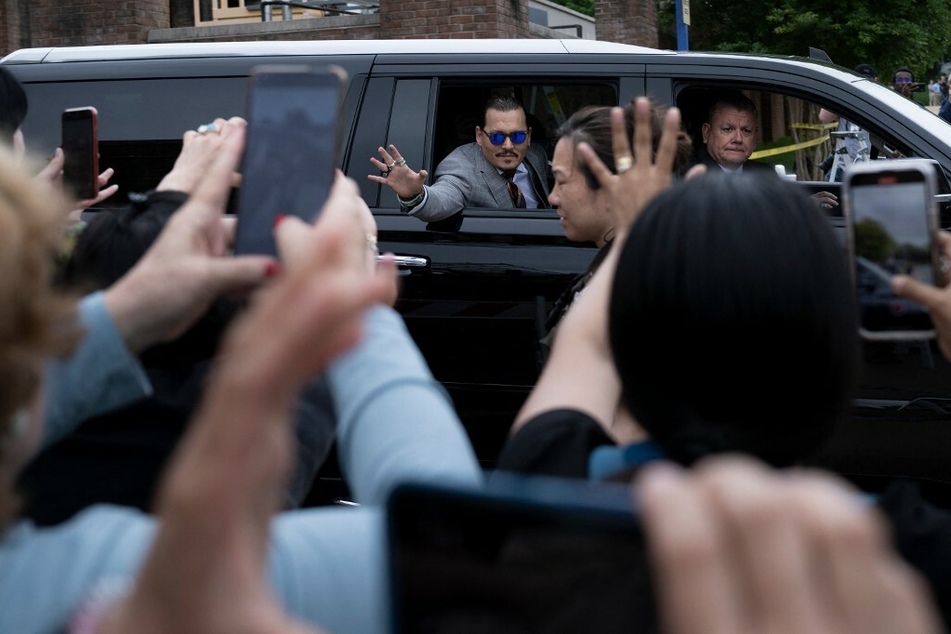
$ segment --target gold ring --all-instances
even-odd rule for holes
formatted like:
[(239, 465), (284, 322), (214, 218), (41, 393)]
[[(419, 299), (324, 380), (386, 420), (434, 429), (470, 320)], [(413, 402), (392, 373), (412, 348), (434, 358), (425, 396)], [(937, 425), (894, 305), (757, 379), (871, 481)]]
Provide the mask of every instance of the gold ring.
[(619, 175), (629, 170), (633, 166), (634, 160), (632, 156), (628, 155), (626, 156), (622, 156), (615, 160), (616, 171)]

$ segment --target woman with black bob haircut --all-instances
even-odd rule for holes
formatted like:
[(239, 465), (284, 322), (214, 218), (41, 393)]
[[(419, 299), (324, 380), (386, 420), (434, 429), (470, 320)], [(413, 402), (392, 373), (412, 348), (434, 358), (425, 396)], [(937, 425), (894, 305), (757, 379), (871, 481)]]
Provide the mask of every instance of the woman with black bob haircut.
[(620, 255), (610, 295), (609, 324), (610, 347), (622, 387), (623, 399), (647, 434), (673, 460), (688, 465), (708, 454), (732, 451), (747, 452), (775, 466), (789, 466), (816, 452), (830, 436), (849, 407), (857, 374), (858, 337), (853, 294), (844, 254), (817, 205), (798, 187), (772, 176), (708, 174), (660, 193), (636, 221)]
[[(616, 160), (633, 164), (621, 174), (610, 170), (588, 144), (577, 149), (610, 195), (618, 232), (617, 243), (563, 319), (547, 365), (518, 415), (497, 462), (498, 470), (545, 475), (599, 479), (625, 479), (651, 459), (666, 458), (687, 466), (707, 455), (730, 452), (744, 453), (775, 466), (787, 466), (813, 458), (833, 433), (850, 405), (858, 372), (858, 338), (856, 309), (845, 255), (818, 204), (798, 187), (770, 173), (725, 175), (698, 166), (674, 185), (670, 167), (676, 159), (679, 111), (666, 114), (664, 137), (657, 151), (650, 148), (647, 127), (632, 157), (619, 111), (613, 115)], [(651, 115), (647, 101), (639, 102), (641, 122)], [(634, 417), (619, 416), (618, 402)]]

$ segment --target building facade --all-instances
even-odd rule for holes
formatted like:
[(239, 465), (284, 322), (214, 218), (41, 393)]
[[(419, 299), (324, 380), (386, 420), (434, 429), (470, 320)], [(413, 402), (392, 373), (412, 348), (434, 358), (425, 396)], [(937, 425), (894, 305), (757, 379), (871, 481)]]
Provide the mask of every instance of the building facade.
[(119, 0), (0, 0), (0, 55), (25, 47), (148, 43), (153, 42), (330, 39), (485, 38), (586, 38), (649, 46), (657, 46), (657, 20), (654, 0), (596, 0), (594, 19), (546, 0), (365, 0), (346, 2), (319, 0), (262, 5), (260, 0)]

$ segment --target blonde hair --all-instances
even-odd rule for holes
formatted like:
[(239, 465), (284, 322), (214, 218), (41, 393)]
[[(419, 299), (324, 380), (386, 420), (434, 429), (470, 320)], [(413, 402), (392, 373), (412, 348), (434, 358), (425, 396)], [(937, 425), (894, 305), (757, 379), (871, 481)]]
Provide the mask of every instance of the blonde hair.
[(37, 183), (22, 161), (16, 159), (8, 149), (0, 147), (0, 529), (9, 522), (16, 511), (16, 501), (12, 491), (13, 468), (10, 464), (11, 454), (19, 442), (13, 420), (18, 412), (29, 407), (37, 394), (45, 361), (51, 356), (64, 354), (72, 348), (79, 336), (74, 300), (54, 290), (52, 284), (56, 258), (65, 237), (66, 204), (58, 193)]

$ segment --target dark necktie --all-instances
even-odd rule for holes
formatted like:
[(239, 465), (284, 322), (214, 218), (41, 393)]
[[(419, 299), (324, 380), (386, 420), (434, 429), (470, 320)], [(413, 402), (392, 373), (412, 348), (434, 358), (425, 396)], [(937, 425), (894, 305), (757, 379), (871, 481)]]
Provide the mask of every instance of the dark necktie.
[(516, 170), (504, 170), (502, 173), (503, 178), (505, 178), (507, 187), (514, 206), (517, 208), (525, 208), (526, 206), (524, 196), (518, 185), (514, 183), (514, 178)]

